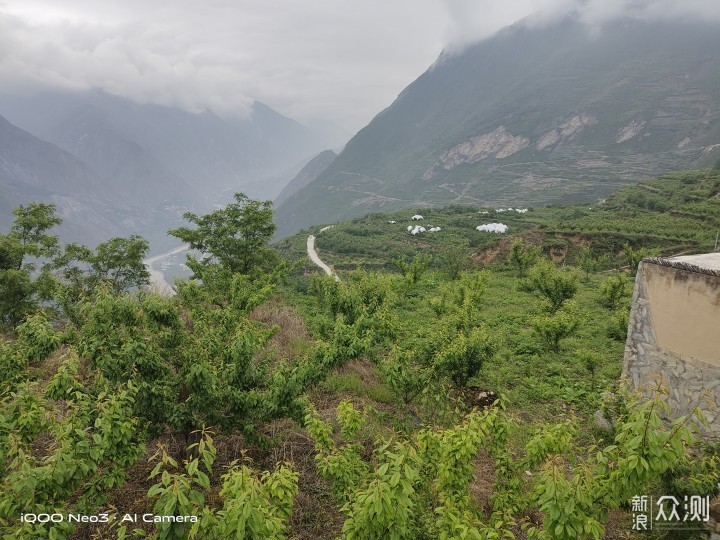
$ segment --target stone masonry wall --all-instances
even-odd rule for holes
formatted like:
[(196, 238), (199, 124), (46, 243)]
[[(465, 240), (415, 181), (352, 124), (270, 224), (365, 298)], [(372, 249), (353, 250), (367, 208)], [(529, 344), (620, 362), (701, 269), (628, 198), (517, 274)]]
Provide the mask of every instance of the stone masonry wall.
[[(707, 312), (717, 307), (717, 317), (712, 321), (707, 321), (717, 329), (715, 333), (704, 338), (703, 345), (713, 345), (720, 335), (720, 277), (681, 268), (674, 268), (665, 261), (656, 262), (651, 259), (642, 262), (638, 270), (635, 285), (624, 357), (623, 377), (630, 383), (631, 387), (642, 391), (647, 397), (652, 395), (659, 381), (669, 390), (667, 400), (671, 410), (671, 416), (676, 417), (690, 414), (696, 406), (701, 408), (710, 425), (709, 432), (703, 428), (707, 435), (720, 436), (720, 366), (713, 354), (702, 359), (685, 354), (674, 345), (673, 336), (668, 334), (668, 327), (683, 334), (683, 325), (688, 325), (688, 332), (698, 325), (692, 322), (693, 302), (703, 304), (695, 310)], [(685, 287), (688, 291), (687, 296), (678, 296), (677, 313), (667, 313), (667, 305), (663, 305), (662, 313), (658, 308), (659, 298), (667, 304), (666, 294), (670, 294), (670, 287), (682, 292)], [(664, 337), (659, 341), (654, 319), (662, 319)], [(652, 277), (648, 287), (648, 274)], [(713, 292), (717, 286), (717, 297)], [(665, 280), (658, 284), (658, 279)]]

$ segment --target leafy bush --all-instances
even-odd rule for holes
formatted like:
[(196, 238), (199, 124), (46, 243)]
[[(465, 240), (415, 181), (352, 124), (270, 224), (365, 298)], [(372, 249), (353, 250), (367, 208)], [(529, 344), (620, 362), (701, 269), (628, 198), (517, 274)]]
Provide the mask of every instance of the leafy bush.
[(408, 262), (405, 256), (395, 260), (394, 264), (404, 277), (409, 284), (416, 284), (421, 278), (432, 259), (432, 255), (416, 253), (411, 262)]
[(610, 320), (607, 331), (609, 337), (618, 341), (624, 342), (627, 338), (630, 310), (628, 306), (621, 306), (615, 310)]
[(540, 248), (525, 245), (522, 239), (516, 239), (512, 245), (508, 261), (515, 269), (518, 277), (522, 278), (526, 276), (528, 270), (538, 259), (540, 255)]
[(538, 316), (531, 320), (531, 325), (536, 334), (545, 345), (555, 353), (559, 353), (559, 344), (561, 340), (573, 334), (577, 329), (579, 325), (578, 315), (574, 305), (570, 304), (563, 309), (550, 314)]
[(468, 383), (479, 371), (484, 363), (495, 355), (498, 347), (485, 328), (476, 327), (466, 333), (458, 333), (439, 353), (435, 360), (437, 372), (448, 377), (457, 388), (464, 388)]
[(527, 278), (521, 287), (525, 290), (537, 292), (549, 302), (551, 311), (555, 312), (562, 306), (564, 302), (574, 297), (577, 291), (578, 279), (576, 272), (569, 268), (559, 269), (551, 262), (547, 260), (542, 260), (535, 265), (530, 271)]
[(602, 283), (600, 287), (600, 303), (605, 307), (611, 310), (616, 310), (622, 304), (628, 303), (631, 294), (630, 281), (625, 273), (619, 272), (608, 276)]
[(55, 332), (50, 322), (42, 312), (38, 312), (33, 315), (27, 317), (23, 323), (17, 327), (18, 337), (19, 335), (18, 344), (30, 362), (38, 362), (44, 359), (56, 349), (60, 341), (59, 334)]

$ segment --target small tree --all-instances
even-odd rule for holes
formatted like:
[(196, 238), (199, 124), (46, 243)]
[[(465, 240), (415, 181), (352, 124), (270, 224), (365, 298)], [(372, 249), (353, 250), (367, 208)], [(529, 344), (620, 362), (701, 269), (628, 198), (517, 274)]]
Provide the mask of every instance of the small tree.
[(109, 283), (116, 294), (134, 288), (141, 288), (149, 283), (149, 272), (142, 261), (149, 249), (149, 244), (147, 240), (137, 235), (133, 235), (128, 238), (113, 238), (108, 241), (98, 245), (90, 262), (93, 275), (97, 281)]
[(618, 341), (625, 341), (627, 337), (629, 321), (629, 307), (622, 305), (617, 308), (611, 317), (607, 332), (609, 337)]
[(39, 276), (33, 279), (36, 266), (34, 262), (28, 262), (26, 257), (39, 258), (49, 258), (57, 253), (58, 237), (46, 234), (48, 230), (61, 223), (61, 219), (55, 215), (55, 205), (32, 203), (26, 207), (21, 205), (12, 211), (15, 216), (11, 230), (5, 235), (0, 235), (0, 324), (4, 323), (13, 326), (34, 309), (38, 300), (49, 295), (51, 288), (47, 268), (44, 266)]
[(508, 259), (510, 263), (516, 270), (518, 277), (522, 278), (526, 276), (528, 270), (538, 259), (540, 255), (540, 249), (534, 246), (529, 246), (524, 243), (522, 239), (516, 239), (511, 246), (511, 251)]
[(409, 283), (416, 284), (421, 278), (427, 267), (432, 260), (432, 256), (428, 254), (424, 254), (416, 253), (411, 262), (407, 262), (406, 257), (404, 256), (394, 261), (395, 265)]
[(485, 362), (493, 357), (497, 348), (486, 329), (476, 327), (466, 333), (460, 333), (440, 352), (435, 361), (438, 372), (448, 377), (457, 388), (465, 388), (468, 383), (479, 371)]
[(85, 246), (73, 243), (66, 245), (62, 254), (55, 258), (53, 264), (55, 279), (53, 297), (70, 321), (80, 325), (80, 318), (78, 307), (82, 301), (96, 293), (99, 287), (104, 284), (108, 290), (117, 295), (135, 289), (140, 289), (149, 284), (149, 273), (143, 262), (149, 248), (148, 241), (139, 236), (134, 235), (128, 238), (114, 238), (98, 245), (95, 251)]
[(276, 229), (272, 214), (272, 202), (252, 200), (243, 193), (236, 193), (234, 197), (235, 201), (224, 208), (203, 216), (190, 212), (184, 214), (185, 219), (196, 226), (196, 228), (181, 227), (169, 231), (169, 234), (189, 244), (190, 248), (199, 251), (206, 256), (200, 261), (188, 255), (188, 264), (196, 278), (202, 279), (206, 268), (213, 265), (218, 265), (232, 273), (251, 274), (268, 268), (268, 262), (275, 263), (275, 256), (267, 247)]
[(590, 374), (592, 383), (594, 384), (596, 372), (601, 363), (602, 359), (601, 355), (593, 351), (585, 349), (580, 349), (576, 351), (576, 356), (581, 364), (588, 372)]
[(467, 257), (462, 248), (450, 248), (439, 257), (443, 268), (447, 273), (450, 279), (453, 280), (459, 279), (462, 272), (467, 266)]
[(554, 264), (547, 260), (540, 260), (530, 271), (527, 279), (523, 286), (524, 289), (540, 293), (550, 304), (550, 311), (555, 312), (561, 308), (564, 302), (574, 297), (577, 291), (578, 276), (572, 269), (558, 269)]
[[(46, 231), (60, 224), (63, 220), (55, 214), (55, 204), (31, 203), (27, 207), (20, 205), (12, 211), (15, 217), (9, 236), (14, 239), (20, 244), (22, 256), (28, 255), (34, 257), (50, 257), (57, 252), (58, 242), (58, 237), (53, 235), (47, 235)], [(22, 257), (16, 263), (15, 269), (20, 269), (22, 262)]]
[(585, 274), (583, 278), (583, 282), (588, 282), (591, 273), (595, 273), (601, 269), (607, 260), (607, 256), (603, 255), (604, 256), (595, 257), (592, 252), (590, 246), (585, 246), (579, 249), (577, 257), (577, 265), (583, 270)]
[(81, 245), (72, 243), (65, 246), (63, 254), (55, 259), (54, 266), (59, 269), (59, 276), (64, 284), (70, 287), (78, 294), (87, 294), (103, 283), (107, 283), (115, 294), (146, 286), (149, 282), (149, 272), (142, 261), (149, 251), (149, 244), (147, 240), (137, 235), (133, 235), (128, 238), (116, 237), (98, 245), (95, 251)]
[(531, 320), (531, 324), (535, 332), (547, 347), (555, 353), (559, 353), (559, 344), (561, 340), (573, 334), (577, 329), (579, 325), (579, 320), (572, 304), (563, 309), (547, 315), (542, 315)]
[(407, 406), (426, 389), (435, 374), (434, 366), (425, 366), (415, 363), (413, 351), (408, 352), (395, 350), (392, 355), (383, 362), (380, 367), (386, 382), (390, 388), (402, 401)]
[(611, 310), (617, 309), (620, 305), (626, 301), (630, 294), (630, 281), (625, 273), (616, 273), (605, 279), (601, 285), (600, 290), (600, 303), (604, 306)]

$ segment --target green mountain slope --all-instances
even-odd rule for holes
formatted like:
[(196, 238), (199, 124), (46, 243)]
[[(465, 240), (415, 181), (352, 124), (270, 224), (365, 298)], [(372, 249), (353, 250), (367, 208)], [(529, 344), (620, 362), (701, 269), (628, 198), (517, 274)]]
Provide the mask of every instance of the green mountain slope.
[[(573, 259), (578, 247), (590, 245), (595, 254), (607, 253), (610, 257), (607, 263), (621, 262), (624, 245), (628, 243), (636, 248), (655, 248), (665, 255), (713, 251), (720, 229), (720, 169), (678, 172), (653, 181), (623, 187), (605, 200), (596, 204), (579, 203), (528, 209), (526, 213), (489, 208), (457, 205), (422, 210), (425, 228), (440, 227), (442, 231), (411, 236), (406, 226), (418, 224), (410, 218), (419, 209), (407, 209), (386, 214), (374, 213), (339, 224), (318, 234), (319, 226), (312, 229), (317, 236), (316, 246), (323, 260), (338, 269), (393, 267), (393, 261), (403, 256), (412, 258), (416, 253), (432, 254), (436, 264), (441, 264), (442, 258), (449, 253), (458, 252), (469, 262), (470, 257), (479, 264), (506, 260), (511, 244), (517, 237), (540, 247), (558, 260)], [(295, 257), (304, 255), (306, 234), (297, 234), (279, 243), (278, 248)], [(478, 225), (498, 222), (509, 226), (505, 235), (476, 231)]]
[(374, 211), (455, 203), (489, 205), (537, 205), (605, 197), (620, 186), (674, 170), (710, 165), (720, 154), (720, 34), (717, 25), (674, 23), (614, 23), (595, 36), (577, 22), (568, 21), (537, 29), (516, 25), (458, 54), (443, 56), (349, 142), (345, 149), (320, 177), (278, 208), (279, 233), (287, 234), (320, 221), (330, 222)]
[(310, 183), (326, 170), (329, 165), (333, 162), (337, 155), (333, 150), (326, 150), (313, 157), (283, 189), (275, 199), (274, 204), (279, 205), (292, 195)]

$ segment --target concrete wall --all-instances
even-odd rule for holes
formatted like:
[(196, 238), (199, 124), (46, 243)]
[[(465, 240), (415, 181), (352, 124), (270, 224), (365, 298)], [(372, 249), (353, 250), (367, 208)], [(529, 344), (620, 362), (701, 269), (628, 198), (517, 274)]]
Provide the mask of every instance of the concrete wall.
[(633, 387), (650, 396), (660, 380), (668, 390), (668, 401), (673, 417), (690, 414), (697, 405), (702, 409), (711, 425), (709, 434), (720, 435), (720, 272), (668, 259), (647, 259), (641, 263), (636, 279), (625, 351), (623, 375)]

